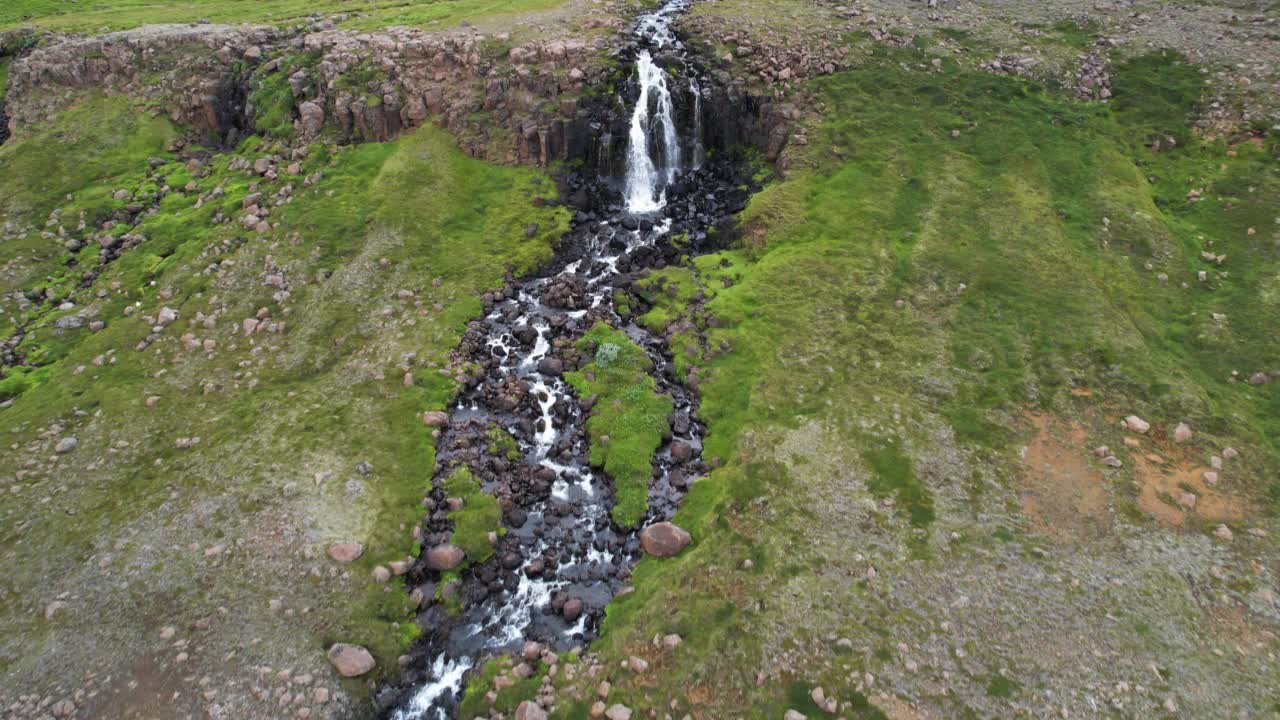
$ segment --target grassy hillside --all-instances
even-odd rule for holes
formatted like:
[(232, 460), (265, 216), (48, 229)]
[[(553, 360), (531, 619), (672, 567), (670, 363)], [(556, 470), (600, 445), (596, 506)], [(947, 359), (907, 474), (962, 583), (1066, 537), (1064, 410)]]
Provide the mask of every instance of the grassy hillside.
[(147, 24), (182, 23), (208, 20), (217, 23), (244, 23), (285, 24), (301, 21), (313, 16), (343, 13), (351, 15), (342, 25), (359, 29), (371, 29), (393, 25), (442, 27), (493, 17), (556, 8), (564, 0), (409, 0), (240, 0), (115, 0), (111, 2), (76, 2), (72, 0), (11, 0), (0, 7), (0, 30), (26, 26), (35, 26), (63, 32), (97, 32), (128, 29)]
[[(677, 360), (697, 369), (709, 431), (705, 457), (724, 464), (695, 485), (675, 521), (693, 533), (694, 548), (676, 559), (643, 561), (634, 576), (635, 592), (613, 601), (599, 645), (605, 669), (635, 654), (649, 660), (650, 671), (610, 671), (610, 702), (708, 717), (779, 717), (787, 707), (820, 717), (809, 690), (820, 686), (854, 717), (900, 716), (918, 703), (950, 717), (1006, 716), (1020, 706), (1043, 707), (1038, 688), (1052, 687), (1067, 708), (1086, 702), (1079, 688), (1100, 676), (1145, 686), (1124, 701), (1139, 714), (1166, 712), (1166, 699), (1193, 715), (1244, 712), (1267, 704), (1269, 661), (1253, 655), (1222, 664), (1211, 650), (1229, 637), (1256, 637), (1274, 624), (1264, 609), (1230, 631), (1219, 614), (1234, 606), (1266, 607), (1267, 570), (1243, 562), (1270, 542), (1244, 530), (1272, 524), (1280, 505), (1279, 392), (1242, 381), (1280, 356), (1265, 308), (1274, 307), (1280, 258), (1273, 221), (1280, 213), (1275, 143), (1198, 140), (1187, 128), (1200, 97), (1200, 73), (1173, 54), (1150, 54), (1116, 68), (1115, 105), (1081, 105), (1023, 81), (944, 66), (939, 72), (903, 71), (912, 54), (880, 51), (863, 66), (816, 83), (826, 119), (808, 130), (798, 169), (753, 198), (740, 247), (655, 276), (684, 290), (650, 295), (655, 317), (693, 320), (671, 325)], [(1234, 529), (1237, 552), (1217, 556), (1228, 572), (1209, 576), (1205, 541), (1221, 522)], [(1126, 446), (1117, 420), (1133, 412), (1153, 422), (1152, 434)], [(1198, 477), (1227, 445), (1240, 450), (1211, 488)], [(1200, 497), (1198, 509), (1179, 508), (1174, 477)], [(1155, 135), (1179, 137), (1179, 150), (1157, 153), (1147, 146)], [(1124, 468), (1106, 468), (1090, 450), (1108, 444)], [(1186, 421), (1197, 433), (1186, 445), (1172, 442), (1173, 425)], [(1221, 604), (1188, 601), (1199, 586), (1224, 595)], [(685, 639), (674, 651), (649, 641), (670, 632)], [(1081, 671), (1098, 656), (1109, 658), (1106, 670)], [(1228, 256), (1221, 265), (1201, 259), (1202, 250)]]
[[(4, 245), (11, 289), (42, 282), (53, 301), (19, 308), (6, 295), (5, 315), (24, 323), (23, 362), (4, 379), (5, 427), (11, 450), (1, 456), (0, 553), (0, 671), (18, 688), (57, 665), (91, 667), (96, 648), (113, 646), (126, 659), (158, 652), (162, 667), (177, 653), (146, 627), (182, 627), (190, 664), (219, 678), (218, 659), (233, 650), (246, 662), (323, 671), (325, 647), (338, 640), (370, 646), (386, 671), (412, 636), (405, 592), (372, 579), (374, 566), (410, 555), (417, 504), (430, 478), (435, 446), (416, 413), (442, 406), (454, 388), (445, 366), (467, 320), (480, 312), (479, 293), (546, 260), (567, 224), (567, 212), (534, 199), (554, 197), (554, 185), (530, 170), (489, 166), (461, 155), (447, 134), (431, 125), (395, 143), (350, 147), (312, 146), (291, 175), (281, 160), (279, 179), (259, 178), (251, 166), (280, 150), (251, 137), (237, 151), (202, 160), (197, 148), (186, 160), (174, 153), (169, 125), (130, 113), (120, 99), (89, 99), (35, 136), (0, 147), (0, 178), (7, 184), (3, 221), (30, 230)], [(262, 194), (273, 206), (268, 232), (253, 232), (238, 223), (249, 194)], [(99, 270), (98, 237), (127, 233), (144, 238), (134, 247)], [(323, 560), (325, 546), (340, 539), (362, 542), (365, 554), (348, 568)], [(110, 220), (128, 203), (153, 204), (158, 210), (127, 229)], [(91, 243), (73, 256), (53, 231), (58, 226)], [(58, 323), (75, 314), (106, 323), (100, 331)], [(70, 436), (79, 442), (73, 451), (58, 454), (54, 445)], [(161, 328), (160, 309), (176, 310), (177, 319)], [(101, 274), (86, 288), (78, 281), (90, 269)], [(245, 331), (245, 319), (260, 319), (264, 331)], [(215, 617), (190, 639), (187, 626)], [(135, 690), (164, 696), (168, 687)], [(218, 622), (227, 613), (245, 622)]]

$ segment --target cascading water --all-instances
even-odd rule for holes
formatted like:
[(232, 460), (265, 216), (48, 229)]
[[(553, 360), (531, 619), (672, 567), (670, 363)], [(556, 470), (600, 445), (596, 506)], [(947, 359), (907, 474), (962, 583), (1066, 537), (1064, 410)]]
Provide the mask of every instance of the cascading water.
[[(651, 51), (681, 50), (669, 26), (690, 0), (677, 0), (638, 21), (636, 69), (641, 94), (632, 113), (622, 206), (606, 219), (577, 218), (556, 272), (509, 287), (469, 329), (459, 353), (485, 370), (485, 377), (462, 392), (437, 447), (437, 467), (422, 548), (449, 541), (449, 523), (441, 487), (457, 465), (468, 465), (480, 476), (484, 490), (503, 499), (506, 533), (496, 542), (494, 559), (466, 569), (451, 591), (464, 601), (457, 615), (428, 600), (418, 619), (425, 631), (410, 678), (417, 685), (401, 694), (385, 713), (396, 720), (448, 720), (460, 700), (467, 671), (495, 654), (516, 650), (532, 639), (561, 651), (590, 640), (608, 601), (624, 587), (631, 567), (642, 555), (635, 529), (615, 527), (610, 520), (611, 486), (589, 467), (585, 412), (560, 374), (558, 348), (598, 321), (620, 327), (651, 355), (657, 387), (673, 399), (672, 437), (692, 449), (692, 458), (674, 458), (667, 443), (657, 452), (646, 523), (671, 517), (689, 479), (704, 471), (695, 396), (677, 381), (660, 339), (613, 312), (613, 295), (629, 272), (674, 259), (681, 253), (668, 242), (674, 223), (695, 244), (708, 238), (708, 226), (746, 204), (726, 205), (744, 183), (699, 170), (698, 182), (714, 184), (703, 193), (667, 195), (676, 176), (685, 172), (668, 74), (655, 62)], [(509, 432), (519, 445), (520, 459), (509, 463), (475, 454), (495, 426)], [(421, 598), (444, 596), (450, 583), (420, 559), (407, 576)], [(689, 140), (694, 166), (703, 163), (702, 137)], [(696, 116), (701, 110), (701, 90), (692, 83)], [(564, 609), (570, 596), (583, 608), (572, 615)], [(695, 132), (701, 133), (701, 118), (694, 117)]]
[(630, 124), (625, 193), (626, 209), (631, 213), (644, 214), (658, 212), (665, 204), (665, 189), (681, 169), (681, 149), (674, 119), (672, 94), (668, 88), (668, 73), (653, 60), (652, 52), (676, 45), (677, 41), (670, 27), (675, 16), (687, 9), (688, 0), (678, 0), (667, 5), (655, 13), (642, 17), (635, 32), (642, 46), (636, 57), (636, 75), (641, 94), (633, 110)]
[(641, 92), (632, 115), (630, 126), (625, 197), (628, 211), (635, 213), (651, 213), (660, 210), (665, 203), (664, 188), (679, 170), (680, 150), (673, 117), (671, 95), (668, 89), (666, 72), (655, 64), (649, 51), (641, 50), (637, 58), (636, 69)]

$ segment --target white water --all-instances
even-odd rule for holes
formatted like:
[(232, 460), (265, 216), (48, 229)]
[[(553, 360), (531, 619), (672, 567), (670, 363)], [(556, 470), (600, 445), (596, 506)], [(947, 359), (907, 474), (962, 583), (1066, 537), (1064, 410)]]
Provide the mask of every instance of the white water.
[[(667, 84), (667, 73), (654, 63), (648, 50), (642, 50), (637, 58), (636, 67), (641, 93), (634, 109), (630, 126), (625, 194), (627, 210), (634, 213), (651, 213), (661, 209), (665, 204), (665, 188), (679, 168), (680, 150), (672, 112), (672, 100)], [(654, 154), (659, 155), (660, 163), (655, 161)]]
[(463, 676), (472, 666), (472, 659), (466, 656), (452, 660), (442, 654), (437, 657), (432, 666), (432, 675), (438, 679), (425, 685), (416, 692), (405, 706), (396, 713), (395, 717), (399, 719), (408, 718), (427, 718), (431, 720), (449, 720), (446, 708), (434, 706), (445, 692), (457, 693), (461, 686)]
[[(681, 151), (673, 115), (673, 101), (668, 85), (668, 73), (654, 62), (650, 49), (641, 49), (636, 58), (636, 73), (641, 92), (632, 114), (629, 132), (626, 181), (624, 195), (628, 212), (640, 214), (652, 213), (662, 209), (666, 204), (665, 189), (681, 168)], [(678, 0), (666, 5), (656, 12), (641, 18), (634, 33), (655, 50), (677, 42), (669, 26), (675, 16), (687, 8), (686, 0)], [(700, 113), (700, 100), (696, 100), (696, 112)], [(699, 92), (694, 84), (695, 99)], [(695, 157), (695, 165), (701, 160)]]

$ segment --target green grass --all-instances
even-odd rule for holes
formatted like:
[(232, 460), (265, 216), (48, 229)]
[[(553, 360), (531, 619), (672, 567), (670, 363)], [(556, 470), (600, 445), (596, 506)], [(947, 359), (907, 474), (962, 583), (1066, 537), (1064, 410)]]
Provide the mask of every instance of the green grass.
[(57, 276), (69, 255), (57, 238), (46, 239), (41, 236), (46, 218), (56, 208), (62, 208), (66, 224), (77, 226), (83, 211), (86, 224), (93, 224), (126, 204), (111, 197), (114, 190), (140, 188), (149, 156), (163, 155), (166, 144), (178, 134), (168, 120), (142, 116), (133, 111), (124, 99), (89, 96), (65, 113), (59, 121), (40, 128), (24, 142), (11, 141), (0, 147), (0, 226), (12, 226), (22, 237), (0, 244), (0, 264), (13, 263), (18, 271), (0, 278), (0, 291), (7, 293), (42, 282), (75, 286), (64, 276)]
[(111, 2), (73, 2), (69, 0), (11, 0), (0, 6), (0, 29), (25, 26), (34, 26), (67, 32), (96, 32), (103, 29), (122, 30), (148, 24), (192, 22), (204, 18), (219, 23), (264, 23), (281, 25), (303, 21), (313, 14), (348, 13), (352, 16), (342, 26), (360, 29), (371, 29), (393, 25), (444, 27), (489, 16), (501, 16), (554, 8), (564, 0), (518, 0), (514, 2), (494, 0), (243, 0), (117, 0)]
[(615, 500), (611, 515), (617, 524), (627, 527), (635, 525), (646, 514), (649, 481), (652, 475), (653, 454), (669, 431), (667, 419), (673, 408), (670, 398), (658, 392), (653, 378), (648, 375), (652, 363), (642, 348), (634, 343), (622, 332), (603, 324), (597, 324), (578, 341), (579, 350), (591, 353), (595, 360), (579, 371), (566, 373), (565, 377), (580, 397), (596, 397), (587, 425), (591, 440), (590, 463), (595, 467), (603, 468), (614, 482)]
[(935, 518), (932, 496), (927, 487), (914, 475), (910, 460), (895, 443), (880, 447), (872, 447), (863, 451), (863, 456), (872, 471), (872, 479), (868, 486), (872, 493), (880, 497), (894, 496), (908, 514), (912, 526), (923, 527), (929, 525)]
[[(28, 244), (5, 242), (6, 258), (37, 258), (24, 278), (5, 277), (15, 290), (38, 284), (107, 320), (102, 332), (56, 330), (48, 305), (32, 315), (27, 340), (32, 366), (7, 371), (0, 392), (18, 399), (3, 411), (10, 443), (28, 443), (53, 422), (72, 423), (82, 447), (58, 469), (58, 501), (31, 508), (28, 495), (0, 494), (0, 538), (18, 548), (0, 563), (8, 587), (46, 593), (51, 577), (75, 578), (95, 544), (133, 538), (138, 527), (192, 504), (220, 509), (219, 531), (232, 538), (297, 511), (309, 518), (318, 539), (359, 539), (367, 550), (350, 568), (356, 582), (341, 602), (327, 602), (298, 633), (318, 652), (335, 640), (368, 646), (388, 672), (413, 632), (408, 598), (368, 580), (373, 566), (414, 552), (411, 534), (435, 459), (434, 440), (415, 414), (445, 406), (456, 388), (439, 373), (470, 319), (481, 312), (480, 293), (543, 262), (567, 226), (568, 211), (536, 199), (554, 199), (554, 184), (531, 169), (495, 167), (465, 156), (445, 131), (429, 125), (392, 143), (342, 147), (315, 145), (302, 165), (305, 173), (324, 171), (324, 180), (309, 188), (287, 175), (272, 183), (228, 167), (234, 153), (213, 158), (203, 178), (191, 173), (164, 150), (174, 131), (167, 122), (134, 113), (122, 100), (90, 98), (37, 132), (0, 147), (0, 208)], [(110, 196), (116, 188), (150, 200), (165, 183), (180, 186), (195, 180), (195, 193), (171, 192), (135, 230), (147, 239), (106, 267), (92, 287), (82, 290), (64, 265), (71, 254), (58, 242), (39, 239), (45, 218), (55, 206), (94, 222), (123, 204)], [(266, 607), (265, 592), (304, 598), (314, 591), (305, 576), (284, 574), (270, 587), (243, 581), (254, 571), (235, 561), (206, 584), (219, 590), (208, 597), (250, 615)], [(220, 211), (235, 219), (254, 183), (268, 194), (292, 182), (294, 200), (271, 215), (280, 227), (264, 238), (211, 220)], [(60, 628), (32, 621), (30, 613), (9, 603), (0, 607), (0, 629), (34, 658)], [(495, 502), (475, 494), (457, 521), (470, 559), (484, 556), (488, 530), (498, 526)], [(175, 307), (181, 316), (164, 334), (169, 339), (142, 353), (132, 348), (148, 331), (140, 316)], [(256, 337), (254, 353), (236, 328), (264, 306), (286, 322), (284, 333)], [(261, 280), (266, 257), (289, 270), (292, 288), (286, 316)], [(148, 574), (136, 593), (192, 584), (181, 562)], [(187, 332), (219, 343), (213, 357), (179, 351), (175, 338)], [(131, 608), (111, 604), (112, 632), (143, 622)], [(360, 493), (349, 497), (343, 487), (361, 461), (373, 468)], [(255, 136), (236, 151), (249, 161), (278, 150)], [(116, 441), (128, 446), (105, 467), (85, 465)], [(12, 477), (24, 455), (0, 456), (0, 475)], [(397, 364), (410, 357), (418, 382), (405, 388)], [(297, 500), (280, 494), (281, 477), (297, 476)], [(202, 437), (194, 450), (175, 449), (177, 434)], [(217, 187), (226, 193), (197, 207), (196, 197)], [(176, 510), (164, 505), (169, 486), (182, 493)], [(313, 482), (309, 468), (328, 468), (333, 479)], [(198, 312), (219, 315), (212, 329), (195, 321)], [(404, 287), (416, 292), (416, 302), (395, 299)], [(164, 398), (154, 409), (141, 404), (152, 393)], [(293, 458), (284, 471), (268, 469), (283, 457)], [(166, 161), (149, 176), (150, 156)], [(524, 229), (535, 221), (542, 231), (528, 238)], [(98, 367), (90, 361), (101, 354), (115, 359)], [(363, 683), (349, 683), (348, 692), (364, 694)], [(126, 318), (124, 307), (137, 304), (138, 314)], [(223, 598), (221, 588), (242, 588)]]
[(453, 523), (452, 543), (465, 551), (467, 564), (480, 564), (493, 555), (493, 546), (488, 537), (489, 533), (496, 533), (502, 529), (501, 511), (495, 498), (483, 491), (480, 484), (466, 467), (454, 471), (444, 483), (444, 489), (448, 497), (460, 497), (463, 501), (463, 508), (450, 513), (450, 519)]

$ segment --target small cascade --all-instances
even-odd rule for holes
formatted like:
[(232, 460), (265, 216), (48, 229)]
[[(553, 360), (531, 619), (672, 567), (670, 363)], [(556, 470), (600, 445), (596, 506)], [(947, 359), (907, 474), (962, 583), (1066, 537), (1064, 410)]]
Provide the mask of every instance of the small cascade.
[(637, 57), (636, 68), (641, 91), (631, 119), (627, 160), (626, 188), (624, 194), (628, 211), (639, 214), (656, 212), (665, 205), (665, 188), (679, 171), (680, 161), (680, 149), (673, 116), (671, 95), (667, 83), (667, 74), (655, 64), (649, 51), (643, 49)]
[(689, 81), (690, 90), (694, 98), (693, 113), (693, 129), (692, 136), (693, 148), (691, 162), (691, 169), (696, 170), (701, 168), (705, 160), (705, 150), (703, 138), (702, 111), (701, 105), (702, 97), (701, 88), (696, 78), (691, 77)]

